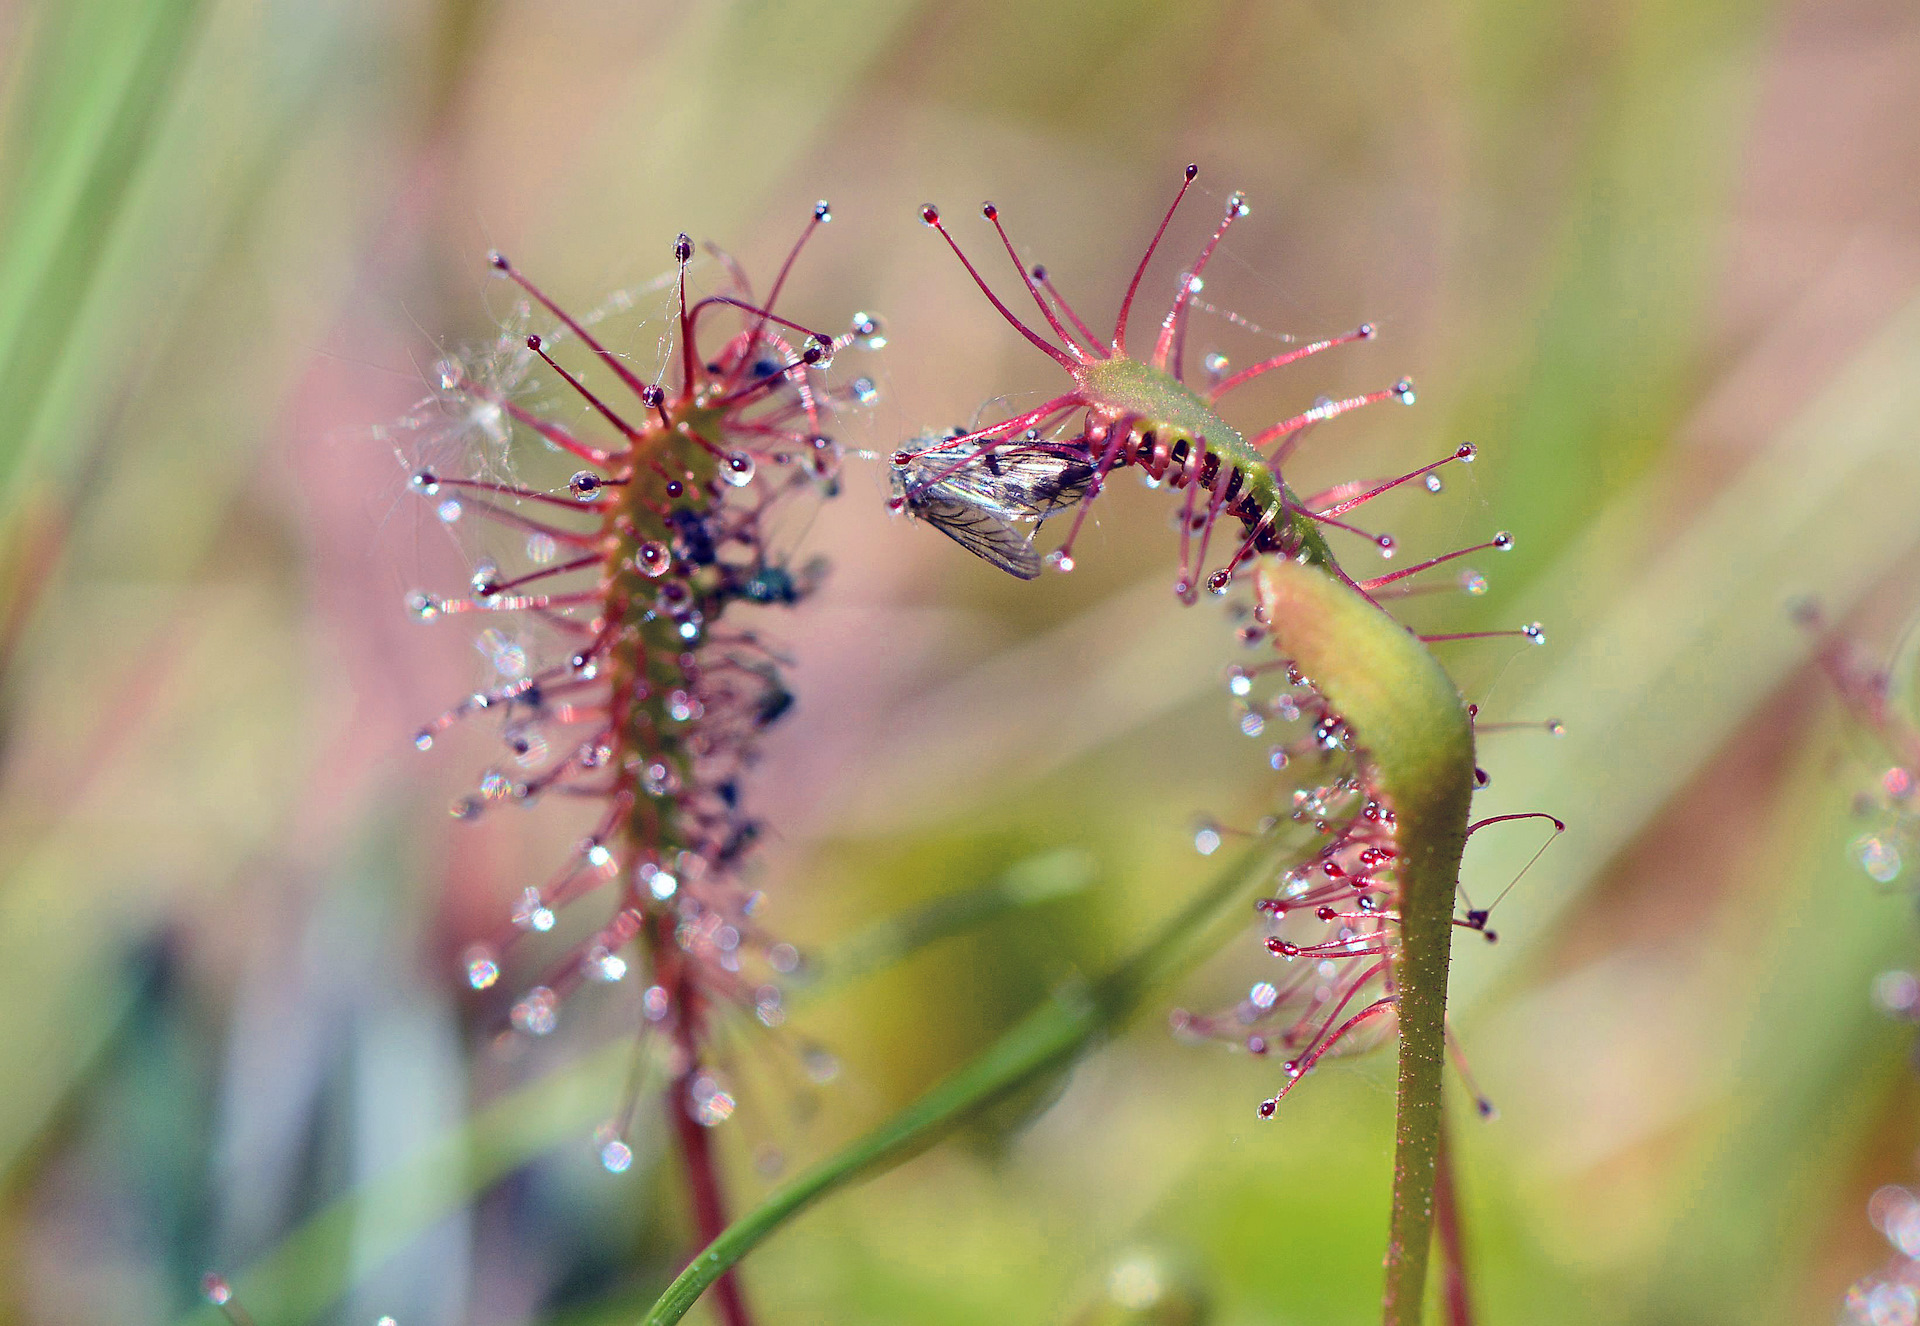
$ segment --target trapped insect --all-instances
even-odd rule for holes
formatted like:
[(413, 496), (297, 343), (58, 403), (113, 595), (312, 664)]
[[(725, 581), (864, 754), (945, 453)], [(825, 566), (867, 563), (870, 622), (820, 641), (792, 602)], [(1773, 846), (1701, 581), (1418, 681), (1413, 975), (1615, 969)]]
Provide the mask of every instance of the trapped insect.
[(1071, 449), (1035, 443), (984, 450), (966, 441), (940, 443), (928, 434), (916, 440), (917, 449), (912, 463), (891, 469), (892, 508), (929, 523), (973, 554), (1022, 579), (1038, 578), (1043, 561), (1032, 545), (1033, 530), (1023, 532), (1014, 522), (1033, 521), (1035, 529), (1047, 517), (1082, 500), (1093, 478), (1093, 467)]

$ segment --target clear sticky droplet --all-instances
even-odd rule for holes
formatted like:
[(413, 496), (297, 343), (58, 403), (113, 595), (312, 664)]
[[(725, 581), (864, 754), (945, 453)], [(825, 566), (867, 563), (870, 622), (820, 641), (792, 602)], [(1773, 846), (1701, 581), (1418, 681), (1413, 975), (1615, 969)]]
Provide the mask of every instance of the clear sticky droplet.
[(878, 387), (871, 377), (862, 376), (854, 379), (849, 385), (849, 390), (855, 401), (862, 406), (871, 406), (879, 400), (880, 394)]
[(756, 468), (754, 458), (746, 452), (734, 452), (727, 456), (720, 465), (720, 475), (726, 483), (735, 487), (743, 487), (752, 481)]
[(457, 522), (463, 513), (462, 505), (457, 499), (447, 498), (439, 503), (436, 509), (436, 516), (443, 523), (449, 524)]
[(201, 1292), (208, 1302), (216, 1306), (225, 1306), (232, 1301), (232, 1291), (228, 1282), (221, 1276), (209, 1271), (202, 1277)]
[(558, 549), (557, 541), (550, 535), (542, 532), (529, 533), (525, 542), (525, 554), (528, 560), (538, 565), (544, 565), (552, 562), (557, 555)]
[(1902, 855), (1898, 846), (1888, 837), (1878, 834), (1869, 834), (1855, 840), (1850, 849), (1853, 860), (1870, 878), (1880, 883), (1890, 883), (1901, 874), (1903, 867)]
[(483, 990), (491, 987), (497, 982), (500, 972), (496, 955), (490, 947), (482, 944), (477, 944), (468, 948), (463, 955), (462, 963), (467, 983), (473, 990)]
[(666, 574), (672, 565), (671, 551), (665, 543), (649, 540), (637, 546), (632, 563), (643, 574), (651, 578), (658, 578)]
[(888, 342), (884, 323), (878, 316), (865, 312), (857, 312), (852, 319), (851, 331), (856, 343), (864, 349), (872, 351), (884, 348)]
[(1194, 841), (1195, 849), (1200, 855), (1209, 856), (1215, 853), (1221, 845), (1222, 839), (1218, 830), (1210, 826), (1204, 826), (1195, 832)]
[(626, 1172), (632, 1164), (633, 1156), (631, 1149), (627, 1144), (616, 1138), (605, 1143), (600, 1150), (600, 1163), (609, 1173), (618, 1174)]
[(549, 1035), (557, 1025), (558, 997), (549, 987), (539, 986), (528, 992), (527, 996), (514, 1005), (510, 1014), (510, 1021), (516, 1029), (535, 1036)]

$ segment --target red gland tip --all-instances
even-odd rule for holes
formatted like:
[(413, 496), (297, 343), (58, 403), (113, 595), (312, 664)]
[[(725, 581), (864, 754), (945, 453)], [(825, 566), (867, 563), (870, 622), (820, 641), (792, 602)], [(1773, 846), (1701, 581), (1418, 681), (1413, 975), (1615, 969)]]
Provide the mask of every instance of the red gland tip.
[(813, 214), (816, 220), (821, 223), (829, 223), (832, 219), (830, 203), (823, 198), (816, 203)]
[(1456, 450), (1455, 458), (1461, 461), (1470, 463), (1477, 457), (1477, 449), (1474, 444), (1464, 443)]
[(664, 389), (656, 384), (651, 384), (642, 389), (641, 394), (642, 403), (651, 408), (659, 406), (664, 400), (665, 396)]
[(985, 219), (992, 220), (996, 219), (997, 215), (997, 209), (994, 204), (989, 201), (982, 204), (982, 214)]
[(488, 265), (503, 273), (512, 271), (512, 266), (508, 258), (498, 250), (491, 250), (487, 256)]
[(1354, 335), (1356, 339), (1366, 340), (1374, 338), (1376, 334), (1376, 326), (1371, 323), (1362, 323), (1355, 331)]
[(1035, 265), (1032, 269), (1032, 276), (1035, 281), (1043, 282), (1048, 279), (1047, 269), (1042, 265)]
[(526, 345), (528, 349), (537, 352), (541, 349), (543, 343), (541, 337), (536, 334), (531, 334), (526, 339)]
[(924, 223), (930, 226), (937, 226), (940, 216), (938, 209), (935, 205), (927, 204), (919, 210)]
[(677, 236), (674, 250), (676, 259), (679, 263), (684, 264), (690, 261), (693, 251), (693, 246), (690, 236), (683, 232)]
[(1190, 163), (1185, 169), (1185, 178), (1189, 182), (1196, 178), (1198, 171), (1197, 163)]

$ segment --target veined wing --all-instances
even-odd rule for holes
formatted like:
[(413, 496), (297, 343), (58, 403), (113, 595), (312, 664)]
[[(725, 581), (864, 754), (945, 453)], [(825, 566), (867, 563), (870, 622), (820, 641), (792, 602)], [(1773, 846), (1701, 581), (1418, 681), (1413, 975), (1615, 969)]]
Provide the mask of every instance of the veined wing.
[(1042, 519), (1080, 501), (1090, 485), (1094, 468), (1085, 458), (1066, 451), (1028, 445), (1006, 446), (984, 451), (977, 443), (967, 442), (936, 448), (916, 458), (905, 476), (907, 490), (941, 495), (986, 509), (1004, 520)]
[(915, 494), (910, 485), (903, 484), (906, 510), (912, 515), (929, 523), (973, 554), (1020, 579), (1037, 579), (1043, 564), (1029, 537), (1000, 516), (980, 504), (941, 492), (939, 484)]

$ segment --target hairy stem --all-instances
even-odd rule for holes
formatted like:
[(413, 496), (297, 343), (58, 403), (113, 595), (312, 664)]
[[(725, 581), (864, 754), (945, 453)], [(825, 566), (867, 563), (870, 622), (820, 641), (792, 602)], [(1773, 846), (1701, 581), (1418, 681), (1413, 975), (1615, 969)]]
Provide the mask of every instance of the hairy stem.
[(1473, 1318), (1465, 1259), (1463, 1229), (1454, 1174), (1451, 1140), (1444, 1118), (1436, 1172), (1436, 1233), (1441, 1255), (1442, 1301), (1445, 1309), (1447, 1326), (1472, 1326)]
[(1226, 903), (1246, 892), (1277, 849), (1265, 839), (1240, 858), (1166, 924), (1128, 960), (1089, 987), (1062, 992), (1019, 1022), (980, 1056), (873, 1131), (780, 1188), (713, 1240), (665, 1291), (643, 1320), (642, 1326), (669, 1326), (683, 1317), (700, 1295), (769, 1234), (815, 1201), (869, 1173), (886, 1168), (923, 1151), (972, 1114), (1066, 1064), (1126, 1018), (1152, 988), (1191, 965), (1205, 948), (1195, 940)]
[(1373, 604), (1316, 568), (1278, 561), (1262, 565), (1258, 583), (1259, 608), (1280, 653), (1294, 662), (1337, 709), (1356, 735), (1373, 784), (1394, 815), (1400, 934), (1392, 975), (1400, 1037), (1395, 1162), (1383, 1308), (1384, 1326), (1415, 1326), (1420, 1321), (1434, 1214), (1434, 1189), (1440, 1144), (1444, 1022), (1454, 899), (1474, 783), (1473, 737), (1467, 710), (1453, 683), (1418, 639)]

